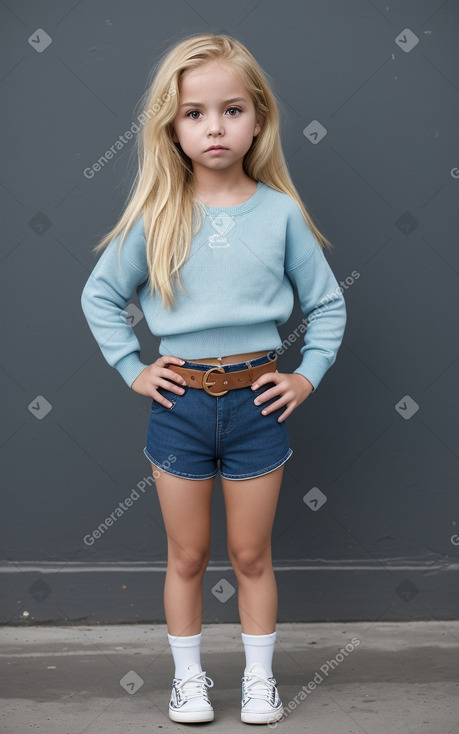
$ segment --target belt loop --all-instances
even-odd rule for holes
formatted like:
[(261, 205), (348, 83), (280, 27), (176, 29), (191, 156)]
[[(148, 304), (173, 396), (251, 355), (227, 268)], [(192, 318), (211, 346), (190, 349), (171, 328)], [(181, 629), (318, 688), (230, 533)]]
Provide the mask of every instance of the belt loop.
[(245, 362), (245, 363), (248, 368), (249, 374), (249, 378), (251, 385), (254, 381), (253, 372), (253, 368), (250, 362), (248, 361)]

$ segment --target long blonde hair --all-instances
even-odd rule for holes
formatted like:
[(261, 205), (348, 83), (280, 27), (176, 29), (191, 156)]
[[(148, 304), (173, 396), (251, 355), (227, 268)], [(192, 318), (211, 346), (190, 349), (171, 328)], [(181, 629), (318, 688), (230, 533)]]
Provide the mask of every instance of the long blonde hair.
[[(192, 238), (202, 225), (201, 211), (193, 194), (193, 173), (191, 160), (173, 140), (171, 127), (179, 107), (179, 84), (182, 74), (210, 60), (218, 59), (228, 63), (244, 84), (254, 103), (256, 115), (260, 117), (261, 129), (244, 158), (242, 167), (248, 176), (290, 196), (297, 204), (321, 247), (334, 247), (319, 231), (302, 201), (291, 179), (283, 153), (279, 133), (279, 115), (277, 103), (264, 72), (256, 60), (242, 43), (230, 36), (209, 33), (186, 37), (162, 55), (150, 73), (149, 85), (141, 100), (142, 113), (139, 117), (144, 123), (136, 138), (138, 169), (124, 212), (116, 225), (93, 250), (98, 251), (121, 233), (119, 255), (126, 236), (138, 217), (143, 213), (150, 293), (159, 292), (165, 308), (176, 305), (171, 280), (176, 277), (183, 292), (179, 269), (189, 257)], [(196, 230), (192, 231), (194, 213), (199, 213)]]

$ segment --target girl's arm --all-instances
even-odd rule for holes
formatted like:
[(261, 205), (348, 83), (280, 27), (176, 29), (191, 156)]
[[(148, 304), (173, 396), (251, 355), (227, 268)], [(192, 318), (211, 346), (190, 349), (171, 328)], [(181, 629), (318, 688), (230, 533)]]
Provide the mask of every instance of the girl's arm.
[(323, 251), (303, 217), (299, 208), (294, 201), (295, 206), (289, 216), (287, 230), (285, 268), (287, 276), (297, 291), (302, 311), (308, 323), (303, 345), (300, 349), (302, 360), (300, 365), (293, 371), (306, 377), (316, 390), (325, 373), (335, 362), (338, 350), (342, 342), (347, 316), (344, 298), (340, 287), (326, 259)]
[(116, 368), (129, 387), (147, 365), (140, 361), (140, 344), (130, 323), (129, 316), (125, 308), (136, 287), (148, 278), (148, 269), (146, 263), (146, 246), (143, 231), (143, 219), (139, 218), (126, 237), (120, 254), (120, 266), (118, 266), (118, 255), (120, 235), (112, 240), (103, 252), (84, 287), (81, 298), (81, 305), (91, 331), (99, 346), (105, 359), (112, 367)]

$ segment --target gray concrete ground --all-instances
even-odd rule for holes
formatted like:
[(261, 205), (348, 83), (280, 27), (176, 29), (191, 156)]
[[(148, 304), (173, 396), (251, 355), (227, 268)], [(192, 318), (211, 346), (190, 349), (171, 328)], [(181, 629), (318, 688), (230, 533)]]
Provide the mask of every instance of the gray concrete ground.
[(325, 734), (406, 734), (425, 732), (432, 734), (459, 734), (459, 621), (393, 623), (278, 623), (273, 669), (284, 708), (284, 718), (276, 725), (247, 725), (240, 721), (240, 682), (245, 660), (239, 624), (204, 625), (201, 652), (203, 670), (214, 680), (214, 687), (207, 690), (216, 715), (213, 722), (198, 724), (177, 724), (168, 718), (168, 702), (174, 668), (165, 625), (3, 627), (0, 634), (1, 680), (0, 702), (1, 732), (7, 734), (42, 732), (49, 734), (89, 734), (188, 731), (205, 728), (220, 732), (257, 730)]

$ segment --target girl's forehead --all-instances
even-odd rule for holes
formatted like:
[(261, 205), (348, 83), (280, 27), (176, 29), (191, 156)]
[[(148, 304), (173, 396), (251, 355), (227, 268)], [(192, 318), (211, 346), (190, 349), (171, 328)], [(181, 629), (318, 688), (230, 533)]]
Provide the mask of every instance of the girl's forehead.
[(180, 80), (180, 89), (197, 88), (205, 89), (209, 84), (213, 84), (217, 86), (222, 84), (236, 86), (243, 86), (240, 79), (232, 68), (228, 64), (218, 60), (212, 60), (204, 63), (194, 69), (185, 70)]

